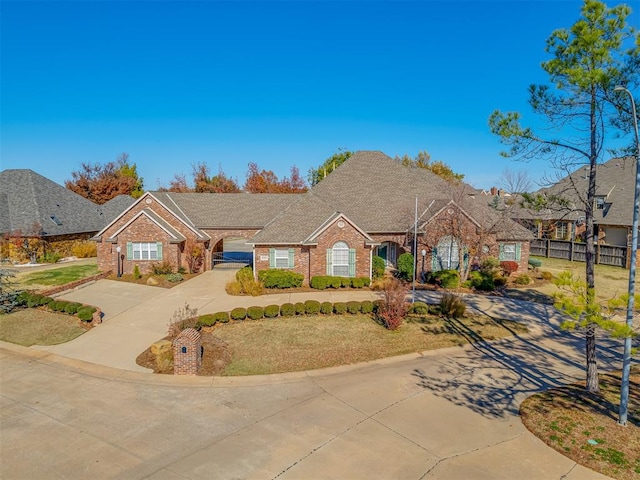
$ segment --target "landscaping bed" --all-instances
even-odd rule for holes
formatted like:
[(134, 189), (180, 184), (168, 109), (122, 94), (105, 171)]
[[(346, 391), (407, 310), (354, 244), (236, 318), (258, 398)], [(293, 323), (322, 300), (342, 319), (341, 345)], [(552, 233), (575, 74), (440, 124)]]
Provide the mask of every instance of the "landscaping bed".
[(0, 315), (0, 340), (25, 346), (38, 345), (54, 345), (64, 343), (72, 340), (84, 333), (92, 327), (89, 323), (80, 321), (77, 317), (36, 308), (19, 309), (11, 313)]
[(636, 364), (631, 373), (627, 427), (617, 425), (620, 396), (620, 374), (600, 374), (600, 395), (586, 392), (583, 382), (545, 391), (527, 398), (522, 404), (520, 410), (522, 421), (529, 430), (548, 445), (569, 458), (580, 464), (609, 477), (621, 480), (640, 479), (640, 368)]
[[(401, 327), (392, 332), (378, 323), (369, 315), (354, 315), (325, 315), (281, 317), (274, 319), (249, 320), (233, 322), (202, 328), (203, 362), (199, 375), (253, 375), (292, 372), (350, 364), (405, 354), (495, 339), (527, 332), (526, 326), (515, 322), (494, 320), (482, 315), (453, 319), (436, 316), (409, 316)], [(155, 357), (147, 350), (137, 358), (137, 363), (158, 373), (172, 373), (172, 367), (159, 372), (155, 364)]]
[(124, 274), (119, 277), (113, 274), (107, 278), (110, 280), (119, 281), (160, 287), (163, 288), (171, 288), (199, 275), (198, 273), (190, 274), (184, 273), (186, 274), (181, 274), (182, 280), (176, 281), (171, 281), (170, 274), (147, 274), (137, 277), (132, 274)]

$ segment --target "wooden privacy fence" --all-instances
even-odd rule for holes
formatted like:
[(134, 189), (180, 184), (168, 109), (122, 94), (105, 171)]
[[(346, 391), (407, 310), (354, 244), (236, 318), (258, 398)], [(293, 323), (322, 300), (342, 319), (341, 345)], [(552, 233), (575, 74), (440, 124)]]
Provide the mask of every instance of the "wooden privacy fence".
[[(530, 255), (539, 256), (550, 258), (558, 258), (573, 261), (586, 261), (586, 243), (557, 240), (532, 240), (530, 248)], [(596, 247), (596, 263), (627, 268), (627, 247), (597, 244)]]

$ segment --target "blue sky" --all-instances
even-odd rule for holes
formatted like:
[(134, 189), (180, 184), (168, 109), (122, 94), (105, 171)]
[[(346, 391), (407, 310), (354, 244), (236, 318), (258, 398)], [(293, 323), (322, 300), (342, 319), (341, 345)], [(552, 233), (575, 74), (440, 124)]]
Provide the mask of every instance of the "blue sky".
[[(539, 64), (546, 59), (545, 41), (554, 29), (569, 27), (578, 19), (582, 1), (437, 1), (391, 2), (339, 1), (326, 2), (106, 1), (1, 1), (1, 168), (30, 168), (62, 185), (83, 162), (106, 163), (127, 151), (149, 191), (166, 184), (179, 172), (190, 176), (193, 163), (206, 162), (214, 173), (220, 168), (243, 185), (249, 161), (284, 177), (295, 164), (303, 175), (340, 149), (381, 150), (391, 156), (428, 151), (434, 160), (443, 160), (479, 189), (496, 184), (505, 167), (527, 170), (536, 181), (548, 166), (543, 163), (520, 163), (500, 157), (501, 144), (488, 130), (487, 118), (494, 109), (517, 110), (528, 116), (527, 86), (548, 81)], [(639, 24), (636, 10), (631, 21)]]

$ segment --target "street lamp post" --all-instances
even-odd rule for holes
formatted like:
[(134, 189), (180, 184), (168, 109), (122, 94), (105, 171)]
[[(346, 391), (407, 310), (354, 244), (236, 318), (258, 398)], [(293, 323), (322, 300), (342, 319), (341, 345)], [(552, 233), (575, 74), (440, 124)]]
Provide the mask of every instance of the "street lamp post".
[(121, 264), (121, 257), (120, 255), (121, 251), (121, 247), (119, 246), (116, 247), (117, 257), (117, 277), (120, 278), (122, 273)]
[[(638, 219), (640, 207), (640, 170), (639, 166), (640, 158), (640, 145), (635, 102), (632, 94), (626, 87), (618, 86), (613, 90), (618, 91), (624, 91), (629, 96), (632, 108), (632, 112), (637, 150), (636, 159), (636, 180), (633, 209), (632, 232), (632, 238), (630, 262), (628, 292), (629, 296), (627, 305), (626, 324), (629, 328), (633, 328), (634, 297), (635, 291), (636, 260), (638, 241)], [(621, 395), (619, 411), (619, 424), (625, 426), (627, 425), (631, 354), (632, 341), (630, 336), (625, 338), (624, 345), (622, 377), (621, 386)]]
[(422, 260), (422, 265), (421, 269), (422, 273), (421, 278), (421, 282), (424, 282), (425, 263), (425, 258), (427, 251), (424, 249), (421, 250)]

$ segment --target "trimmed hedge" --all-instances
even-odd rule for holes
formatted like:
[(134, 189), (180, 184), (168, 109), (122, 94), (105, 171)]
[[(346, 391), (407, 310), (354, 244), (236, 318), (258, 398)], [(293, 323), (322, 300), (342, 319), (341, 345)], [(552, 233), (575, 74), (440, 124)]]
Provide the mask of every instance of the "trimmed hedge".
[(361, 312), (364, 314), (373, 313), (374, 308), (374, 304), (371, 300), (366, 300), (361, 302)]
[(361, 288), (370, 286), (371, 280), (367, 277), (352, 277), (318, 276), (313, 276), (310, 281), (310, 287), (316, 289), (323, 290), (327, 288), (345, 288), (349, 287), (354, 288)]
[(374, 278), (379, 278), (383, 277), (385, 272), (386, 266), (385, 261), (382, 257), (378, 256), (373, 256), (372, 261), (372, 274)]
[(243, 320), (245, 319), (247, 315), (247, 310), (242, 307), (238, 307), (233, 309), (230, 313), (230, 315), (231, 319), (236, 320)]
[(419, 315), (429, 314), (429, 308), (427, 304), (423, 302), (419, 301), (417, 301), (412, 304), (409, 310), (409, 313)]
[(68, 304), (67, 305), (64, 310), (67, 314), (73, 315), (77, 313), (78, 309), (82, 307), (82, 304), (73, 302)]
[(337, 302), (333, 304), (333, 309), (334, 313), (339, 314), (345, 314), (347, 311), (347, 304), (343, 302)]
[(199, 316), (196, 324), (196, 328), (206, 327), (210, 327), (215, 325), (217, 322), (214, 314), (207, 314)]
[(227, 323), (230, 321), (230, 317), (228, 312), (217, 312), (213, 314), (214, 320), (215, 318), (216, 323)]
[(287, 317), (295, 315), (296, 309), (295, 310), (295, 305), (291, 303), (286, 303), (281, 305), (280, 310), (280, 315), (284, 317)]
[(289, 270), (273, 269), (259, 271), (258, 274), (259, 280), (263, 283), (265, 288), (277, 289), (290, 288), (296, 288), (301, 287), (304, 279), (303, 275)]
[(325, 315), (329, 315), (333, 313), (333, 304), (330, 302), (322, 302), (320, 306), (320, 313), (324, 314)]
[(306, 311), (306, 308), (305, 303), (301, 302), (296, 302), (295, 305), (295, 311), (296, 315), (305, 315)]
[(346, 304), (347, 312), (351, 314), (356, 314), (361, 312), (361, 303), (358, 301), (348, 301)]
[(260, 306), (252, 306), (247, 309), (247, 317), (251, 319), (251, 320), (255, 320), (262, 319), (264, 316), (264, 308)]
[(313, 300), (307, 300), (305, 303), (305, 313), (311, 315), (317, 314), (320, 312), (320, 308), (321, 306), (320, 302)]
[(538, 259), (533, 258), (529, 258), (528, 263), (528, 264), (534, 268), (538, 268), (542, 266), (542, 261)]
[(79, 308), (77, 312), (78, 318), (82, 321), (88, 322), (93, 320), (93, 315), (97, 310), (95, 307), (83, 306)]
[(267, 318), (275, 318), (279, 316), (280, 312), (280, 306), (276, 305), (269, 305), (264, 308), (264, 317)]

